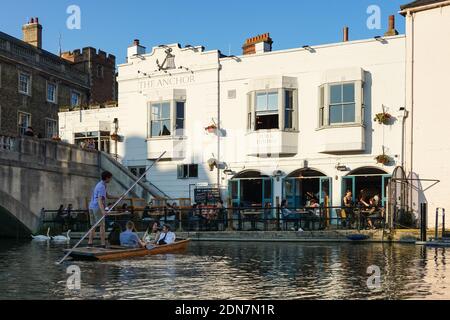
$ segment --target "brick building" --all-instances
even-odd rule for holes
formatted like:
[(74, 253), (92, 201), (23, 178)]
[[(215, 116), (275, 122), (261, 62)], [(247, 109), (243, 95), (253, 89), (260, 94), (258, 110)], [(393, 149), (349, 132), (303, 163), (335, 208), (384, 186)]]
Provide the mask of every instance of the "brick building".
[(42, 49), (42, 26), (37, 18), (32, 18), (23, 28), (23, 41), (0, 31), (0, 135), (15, 136), (22, 134), (28, 126), (32, 126), (35, 133), (42, 137), (49, 138), (58, 135), (58, 114), (60, 107), (80, 107), (94, 102), (99, 103), (116, 100), (115, 69), (115, 57), (102, 51), (97, 52), (92, 48), (86, 48), (81, 51), (77, 50), (72, 53), (65, 53), (62, 58)]

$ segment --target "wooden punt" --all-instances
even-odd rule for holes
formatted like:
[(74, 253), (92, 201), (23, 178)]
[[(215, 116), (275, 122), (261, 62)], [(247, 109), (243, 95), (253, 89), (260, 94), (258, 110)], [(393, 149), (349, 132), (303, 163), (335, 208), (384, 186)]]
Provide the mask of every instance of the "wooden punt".
[[(119, 260), (152, 255), (182, 253), (187, 249), (191, 239), (183, 240), (179, 239), (175, 243), (167, 245), (157, 246), (151, 249), (143, 248), (145, 249), (133, 249), (117, 246), (112, 246), (108, 248), (93, 247), (91, 248), (76, 248), (70, 255), (74, 260), (101, 261)], [(65, 250), (66, 254), (71, 250)]]

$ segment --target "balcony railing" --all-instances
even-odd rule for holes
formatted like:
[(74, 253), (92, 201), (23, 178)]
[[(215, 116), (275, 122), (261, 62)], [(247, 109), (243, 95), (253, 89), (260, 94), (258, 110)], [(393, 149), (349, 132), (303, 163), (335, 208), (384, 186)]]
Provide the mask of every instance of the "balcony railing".
[(9, 151), (13, 150), (16, 141), (15, 138), (6, 136), (0, 136), (0, 150), (4, 150)]

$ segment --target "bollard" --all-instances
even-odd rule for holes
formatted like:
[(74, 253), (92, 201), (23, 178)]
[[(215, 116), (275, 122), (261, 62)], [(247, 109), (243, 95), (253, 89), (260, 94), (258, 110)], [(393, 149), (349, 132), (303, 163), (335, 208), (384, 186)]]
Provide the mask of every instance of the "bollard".
[(421, 212), (420, 210), (421, 216), (421, 241), (426, 242), (427, 240), (427, 205), (426, 203), (422, 203), (421, 206)]
[(439, 208), (436, 209), (435, 224), (435, 240), (437, 241), (439, 238)]

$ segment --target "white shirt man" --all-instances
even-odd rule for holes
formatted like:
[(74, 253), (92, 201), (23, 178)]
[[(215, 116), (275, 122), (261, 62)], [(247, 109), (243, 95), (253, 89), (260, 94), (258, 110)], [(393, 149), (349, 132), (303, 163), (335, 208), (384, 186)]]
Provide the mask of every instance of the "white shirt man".
[(163, 228), (162, 232), (157, 242), (158, 245), (172, 244), (173, 243), (176, 241), (176, 237), (175, 233), (170, 230), (170, 226), (166, 225)]

